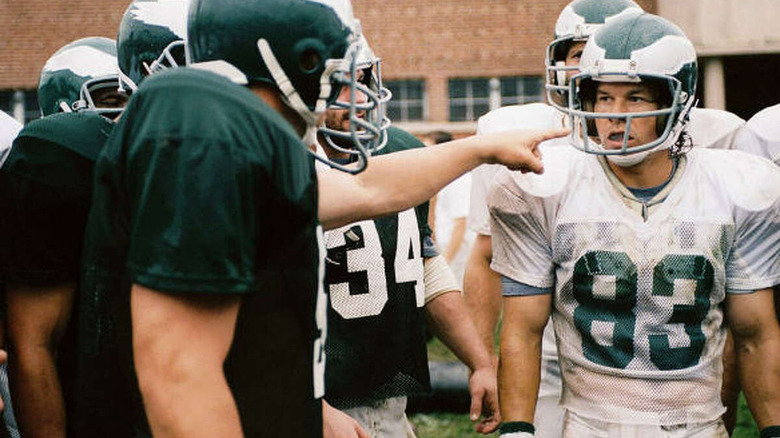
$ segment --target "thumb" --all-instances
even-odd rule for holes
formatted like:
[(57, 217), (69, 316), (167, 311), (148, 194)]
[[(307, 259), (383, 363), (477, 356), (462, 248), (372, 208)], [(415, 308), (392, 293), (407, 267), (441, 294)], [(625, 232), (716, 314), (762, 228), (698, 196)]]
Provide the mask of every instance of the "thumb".
[(482, 401), (484, 393), (481, 389), (471, 394), (470, 415), (470, 421), (477, 421), (481, 415), (482, 409)]

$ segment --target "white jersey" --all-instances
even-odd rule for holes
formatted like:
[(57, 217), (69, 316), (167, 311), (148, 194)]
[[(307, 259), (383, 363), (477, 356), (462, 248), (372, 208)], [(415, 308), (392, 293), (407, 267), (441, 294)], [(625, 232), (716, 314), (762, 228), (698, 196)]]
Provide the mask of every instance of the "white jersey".
[(13, 142), (19, 132), (22, 128), (22, 124), (2, 111), (0, 111), (0, 168), (3, 165), (9, 153)]
[(692, 108), (690, 114), (690, 120), (686, 130), (691, 137), (692, 141), (694, 147), (704, 147), (716, 149), (735, 149), (735, 139), (738, 133), (745, 123), (745, 120), (734, 114), (727, 111), (707, 108)]
[(763, 109), (751, 118), (740, 132), (736, 142), (735, 148), (757, 155), (767, 158), (780, 166), (780, 104)]
[(538, 288), (555, 288), (553, 317), (564, 383), (562, 404), (576, 414), (616, 423), (670, 425), (714, 420), (724, 412), (720, 399), (724, 335), (722, 304), (727, 294), (762, 289), (780, 283), (780, 168), (744, 152), (696, 148), (680, 161), (676, 174), (664, 189), (649, 204), (659, 201), (652, 208), (640, 205), (610, 171), (604, 159), (565, 148), (547, 150), (544, 159), (546, 173), (538, 175), (501, 171), (489, 199), (493, 248), (492, 269), (507, 277)]

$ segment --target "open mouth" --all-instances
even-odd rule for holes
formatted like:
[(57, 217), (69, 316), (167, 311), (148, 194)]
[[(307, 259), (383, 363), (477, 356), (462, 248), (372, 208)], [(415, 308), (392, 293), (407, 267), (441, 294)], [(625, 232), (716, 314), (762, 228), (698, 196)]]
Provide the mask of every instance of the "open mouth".
[[(621, 148), (624, 142), (627, 134), (623, 131), (616, 131), (618, 132), (613, 132), (608, 135), (606, 145), (609, 148)], [(629, 134), (628, 137), (628, 142), (630, 142), (635, 138)]]

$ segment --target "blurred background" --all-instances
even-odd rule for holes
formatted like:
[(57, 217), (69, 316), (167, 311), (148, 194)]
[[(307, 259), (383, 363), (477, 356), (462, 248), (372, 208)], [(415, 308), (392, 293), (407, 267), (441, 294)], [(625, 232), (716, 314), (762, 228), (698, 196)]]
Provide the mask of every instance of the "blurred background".
[[(353, 0), (356, 16), (361, 19), (364, 32), (377, 55), (381, 57), (384, 79), (394, 95), (389, 111), (394, 123), (418, 135), (437, 130), (449, 131), (457, 136), (474, 132), (476, 119), (487, 111), (505, 105), (543, 101), (544, 51), (552, 37), (555, 18), (569, 0), (392, 0)], [(780, 26), (775, 25), (780, 15), (780, 1), (770, 0), (636, 0), (646, 10), (663, 16), (678, 24), (694, 43), (699, 53), (701, 77), (699, 82), (700, 106), (728, 110), (746, 119), (764, 107), (780, 102), (780, 82), (775, 80), (780, 72)], [(78, 38), (89, 36), (115, 37), (119, 21), (129, 0), (0, 0), (0, 109), (23, 122), (39, 117), (36, 90), (39, 72), (47, 58), (63, 45)]]

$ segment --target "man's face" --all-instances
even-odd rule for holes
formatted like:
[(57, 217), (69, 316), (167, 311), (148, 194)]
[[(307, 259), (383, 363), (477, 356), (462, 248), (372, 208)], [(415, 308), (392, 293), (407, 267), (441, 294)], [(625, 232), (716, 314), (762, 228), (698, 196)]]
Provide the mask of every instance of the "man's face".
[[(574, 67), (579, 66), (582, 53), (586, 43), (586, 41), (575, 41), (570, 44), (564, 60), (566, 67)], [(579, 72), (576, 70), (566, 70), (567, 80)]]
[[(659, 105), (648, 87), (642, 83), (598, 83), (594, 105), (594, 113), (630, 113), (658, 110)], [(600, 118), (595, 120), (597, 131), (602, 144), (607, 149), (619, 149), (623, 146), (624, 137), (627, 133), (629, 137), (627, 146), (631, 147), (648, 143), (658, 138), (656, 130), (656, 117), (633, 118), (630, 132), (626, 133), (626, 120), (621, 118), (612, 119)]]
[[(348, 132), (350, 128), (349, 110), (340, 108), (328, 108), (325, 114), (325, 126), (332, 129), (344, 132)], [(350, 98), (350, 87), (343, 85), (337, 98), (338, 101), (349, 102)], [(367, 96), (356, 88), (355, 93), (356, 104), (364, 104), (367, 102)], [(358, 109), (356, 112), (357, 117), (362, 118), (365, 116), (365, 110)], [(362, 81), (365, 73), (360, 69), (358, 72), (358, 81)]]

